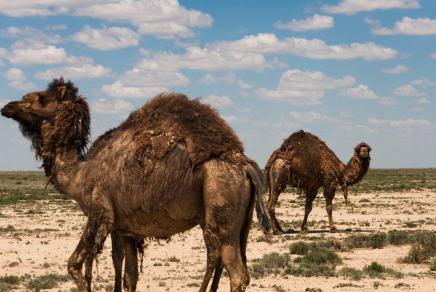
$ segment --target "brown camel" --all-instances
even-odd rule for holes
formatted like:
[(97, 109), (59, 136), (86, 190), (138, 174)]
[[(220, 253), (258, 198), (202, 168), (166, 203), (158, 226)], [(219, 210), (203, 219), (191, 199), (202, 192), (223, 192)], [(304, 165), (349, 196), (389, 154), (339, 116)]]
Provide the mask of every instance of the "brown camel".
[(323, 187), (327, 213), (331, 232), (336, 232), (337, 230), (333, 222), (332, 213), (333, 208), (332, 203), (338, 184), (342, 189), (347, 203), (347, 188), (352, 185), (358, 183), (366, 173), (369, 168), (371, 147), (363, 142), (358, 145), (354, 148), (354, 155), (346, 165), (340, 161), (331, 149), (322, 141), (317, 137), (307, 132), (301, 130), (290, 135), (283, 143), (280, 148), (274, 151), (268, 161), (265, 167), (265, 171), (269, 188), (270, 194), (267, 208), (272, 221), (273, 234), (282, 234), (283, 231), (278, 222), (275, 215), (275, 208), (279, 196), (288, 184), (306, 193), (305, 213), (301, 228), (302, 232), (308, 232), (307, 220), (312, 208), (312, 204), (317, 194), (320, 187)]
[[(138, 242), (145, 238), (168, 238), (177, 233), (185, 231), (197, 225), (201, 226), (207, 250), (207, 260), (206, 271), (199, 291), (205, 291), (215, 270), (211, 291), (216, 291), (222, 270), (226, 269), (230, 278), (231, 292), (244, 291), (249, 282), (249, 276), (246, 264), (246, 246), (254, 208), (268, 241), (269, 216), (260, 196), (267, 191), (262, 173), (256, 163), (245, 156), (242, 144), (232, 130), (214, 110), (196, 100), (190, 100), (185, 95), (172, 93), (159, 95), (131, 114), (125, 122), (104, 134), (96, 140), (85, 155), (84, 150), (88, 142), (90, 119), (88, 105), (71, 81), (65, 82), (62, 78), (53, 80), (45, 91), (28, 93), (19, 101), (9, 103), (0, 111), (4, 116), (18, 121), (23, 134), (32, 140), (32, 145), (50, 182), (62, 193), (77, 201), (88, 220), (78, 245), (68, 261), (68, 272), (73, 278), (80, 292), (91, 291), (91, 268), (94, 257), (101, 251), (105, 239), (110, 232), (114, 242), (114, 262), (125, 256), (125, 285), (128, 291), (135, 291), (138, 274), (137, 254)], [(81, 273), (85, 262), (85, 278)]]

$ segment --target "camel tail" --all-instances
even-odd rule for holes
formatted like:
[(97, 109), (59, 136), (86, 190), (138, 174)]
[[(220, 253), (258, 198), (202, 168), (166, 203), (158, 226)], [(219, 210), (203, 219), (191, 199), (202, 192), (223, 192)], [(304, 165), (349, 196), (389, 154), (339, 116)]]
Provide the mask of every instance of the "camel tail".
[(270, 231), (271, 229), (271, 220), (269, 216), (265, 205), (263, 199), (263, 195), (267, 193), (267, 187), (263, 173), (255, 162), (251, 162), (249, 167), (247, 169), (248, 175), (251, 182), (254, 187), (254, 193), (256, 201), (256, 210), (257, 216), (263, 232), (266, 238), (266, 241), (270, 244), (272, 244)]

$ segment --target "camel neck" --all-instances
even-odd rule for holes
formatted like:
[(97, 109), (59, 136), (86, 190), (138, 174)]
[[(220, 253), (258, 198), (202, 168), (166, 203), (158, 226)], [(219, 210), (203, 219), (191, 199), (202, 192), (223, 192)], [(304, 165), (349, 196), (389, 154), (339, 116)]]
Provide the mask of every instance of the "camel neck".
[(361, 180), (366, 173), (369, 167), (369, 160), (363, 160), (356, 155), (348, 162), (348, 163), (345, 168), (344, 173), (344, 180), (345, 184), (349, 186), (355, 184)]
[(76, 169), (80, 163), (79, 156), (76, 148), (62, 147), (58, 147), (56, 150), (55, 163), (52, 172), (52, 179), (56, 189), (60, 192), (77, 201), (78, 201), (77, 192), (78, 194), (76, 182), (81, 179), (77, 177)]

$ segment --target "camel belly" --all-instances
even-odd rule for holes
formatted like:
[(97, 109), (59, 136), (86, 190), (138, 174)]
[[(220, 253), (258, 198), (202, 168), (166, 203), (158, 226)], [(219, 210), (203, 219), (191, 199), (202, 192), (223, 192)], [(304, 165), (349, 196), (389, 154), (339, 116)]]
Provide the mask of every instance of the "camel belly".
[(186, 231), (194, 227), (200, 223), (201, 219), (199, 215), (192, 217), (178, 217), (166, 211), (156, 211), (148, 213), (140, 212), (140, 211), (133, 214), (127, 218), (123, 216), (124, 218), (120, 220), (116, 220), (115, 229), (119, 230), (124, 235), (145, 237), (166, 238), (178, 233)]

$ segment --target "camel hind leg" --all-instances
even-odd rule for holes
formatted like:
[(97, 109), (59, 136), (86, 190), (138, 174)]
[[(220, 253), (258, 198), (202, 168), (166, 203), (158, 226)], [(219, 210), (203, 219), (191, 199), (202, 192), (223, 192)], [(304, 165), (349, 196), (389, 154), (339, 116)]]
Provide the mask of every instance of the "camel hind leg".
[(245, 248), (252, 216), (254, 204), (252, 200), (250, 182), (242, 170), (235, 166), (228, 165), (224, 168), (221, 167), (220, 162), (209, 162), (208, 167), (212, 164), (217, 164), (207, 169), (203, 189), (203, 194), (205, 205), (205, 213), (204, 234), (206, 245), (208, 249), (208, 264), (205, 277), (200, 291), (205, 291), (207, 285), (214, 270), (217, 277), (216, 284), (218, 284), (220, 273), (222, 271), (221, 264), (226, 268), (230, 278), (231, 292), (241, 292), (245, 290), (249, 282), (249, 276), (246, 264)]
[[(246, 248), (248, 240), (248, 237), (251, 226), (253, 214), (255, 200), (254, 199), (254, 194), (253, 194), (251, 206), (249, 207), (245, 220), (244, 225), (242, 229), (240, 238), (241, 242), (241, 250), (242, 258), (245, 264), (246, 264), (247, 261), (246, 256)], [(216, 266), (213, 279), (210, 291), (212, 292), (216, 292), (218, 289), (218, 287), (222, 272), (224, 268), (223, 261), (222, 263), (221, 258), (220, 257)]]

